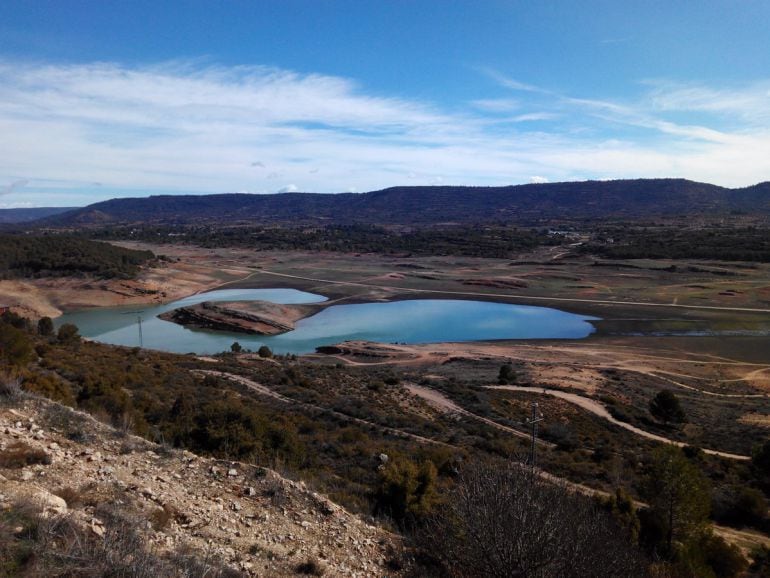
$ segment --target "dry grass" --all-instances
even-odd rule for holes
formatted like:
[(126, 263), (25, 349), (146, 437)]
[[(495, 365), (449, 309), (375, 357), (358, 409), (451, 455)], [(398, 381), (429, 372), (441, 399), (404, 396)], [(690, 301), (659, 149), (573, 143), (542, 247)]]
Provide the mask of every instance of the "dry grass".
[(13, 374), (0, 373), (0, 398), (4, 398), (10, 401), (14, 401), (20, 399), (23, 395), (23, 390), (21, 386), (21, 377), (12, 375)]
[(160, 552), (149, 546), (140, 518), (130, 511), (104, 505), (98, 507), (94, 513), (103, 523), (103, 535), (98, 535), (79, 524), (72, 515), (44, 516), (32, 502), (16, 502), (11, 508), (0, 513), (0, 576), (130, 576), (134, 578), (154, 578), (158, 576), (185, 578), (192, 576), (219, 578), (243, 577), (241, 573), (225, 566), (217, 556), (196, 551), (183, 546), (169, 553)]
[(15, 442), (0, 453), (0, 468), (22, 468), (29, 465), (39, 464), (43, 464), (47, 465), (51, 463), (51, 458), (44, 450), (33, 447), (23, 442)]
[(174, 507), (166, 503), (162, 508), (158, 508), (152, 512), (149, 518), (151, 525), (156, 531), (168, 528), (172, 521), (178, 517), (179, 513)]

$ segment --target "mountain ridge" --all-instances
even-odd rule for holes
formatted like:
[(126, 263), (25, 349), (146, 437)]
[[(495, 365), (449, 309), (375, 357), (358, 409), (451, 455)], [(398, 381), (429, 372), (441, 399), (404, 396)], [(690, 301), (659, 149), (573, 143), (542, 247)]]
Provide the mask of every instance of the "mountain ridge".
[(36, 207), (34, 208), (14, 208), (0, 209), (0, 224), (15, 224), (24, 223), (37, 220), (78, 209), (80, 207)]
[(33, 223), (44, 226), (85, 226), (140, 223), (199, 224), (220, 222), (279, 223), (309, 222), (342, 224), (351, 223), (422, 225), (451, 223), (492, 222), (534, 223), (557, 219), (640, 219), (654, 217), (697, 216), (718, 216), (737, 212), (770, 215), (770, 181), (733, 189), (682, 179), (635, 179), (629, 180), (564, 182), (487, 187), (463, 186), (400, 186), (364, 193), (290, 193), (258, 194), (230, 193), (207, 195), (166, 195), (108, 200), (39, 220)]

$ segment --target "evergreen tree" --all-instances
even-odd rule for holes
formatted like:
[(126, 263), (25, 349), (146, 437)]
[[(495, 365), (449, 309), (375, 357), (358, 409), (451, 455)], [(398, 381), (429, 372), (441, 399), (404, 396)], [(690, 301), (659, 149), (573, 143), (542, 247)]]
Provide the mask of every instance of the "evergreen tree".
[(678, 397), (670, 391), (664, 390), (658, 393), (650, 402), (649, 407), (650, 412), (653, 416), (666, 424), (671, 423), (684, 423), (687, 421), (685, 413), (680, 404)]

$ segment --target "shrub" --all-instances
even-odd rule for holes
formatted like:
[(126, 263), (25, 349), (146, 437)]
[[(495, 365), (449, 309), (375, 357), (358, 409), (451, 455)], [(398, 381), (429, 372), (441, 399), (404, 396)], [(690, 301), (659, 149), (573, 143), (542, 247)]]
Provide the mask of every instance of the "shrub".
[(15, 442), (6, 448), (4, 451), (0, 452), (0, 467), (5, 468), (22, 468), (29, 465), (39, 464), (43, 464), (47, 465), (51, 463), (51, 458), (44, 450), (33, 447), (23, 442)]
[(501, 366), (498, 375), (498, 383), (502, 384), (506, 384), (517, 381), (517, 376), (510, 363), (506, 363)]
[(59, 329), (57, 335), (57, 339), (60, 343), (65, 344), (69, 344), (74, 343), (80, 340), (79, 330), (77, 326), (69, 323), (64, 323)]
[(162, 507), (155, 510), (150, 515), (149, 520), (154, 530), (161, 530), (167, 528), (170, 524), (178, 515), (177, 510), (172, 506), (168, 504), (164, 504)]
[(17, 376), (13, 376), (9, 374), (0, 374), (0, 398), (6, 398), (10, 400), (15, 400), (21, 397), (22, 393), (21, 382), (21, 378)]
[(432, 462), (424, 461), (418, 466), (409, 459), (394, 459), (381, 471), (379, 486), (376, 495), (375, 513), (389, 516), (402, 526), (409, 520), (423, 517), (431, 513), (438, 503), (438, 497), (435, 486), (437, 474), (436, 469)]
[(83, 504), (83, 492), (79, 489), (70, 486), (66, 486), (53, 491), (53, 494), (63, 499), (70, 509)]
[(20, 367), (25, 365), (34, 359), (35, 353), (32, 343), (26, 332), (11, 325), (0, 322), (0, 362), (3, 361), (13, 367)]
[(258, 355), (263, 358), (270, 358), (274, 355), (273, 354), (271, 350), (268, 346), (264, 345), (262, 345), (258, 350)]
[(753, 454), (750, 465), (752, 474), (762, 487), (766, 493), (770, 493), (770, 440), (766, 440), (764, 444), (757, 448)]
[(53, 322), (50, 317), (45, 317), (41, 318), (38, 322), (37, 329), (38, 327), (38, 333), (42, 336), (49, 336), (53, 335), (54, 331), (54, 327)]
[(665, 424), (672, 423), (685, 423), (687, 420), (678, 398), (675, 394), (668, 390), (662, 390), (650, 401), (649, 408), (651, 414), (657, 419), (662, 420)]
[(715, 520), (738, 525), (749, 525), (760, 526), (766, 517), (767, 503), (761, 491), (743, 486), (728, 486), (715, 493), (712, 499), (712, 506), (713, 516)]
[(310, 575), (315, 576), (323, 576), (325, 572), (325, 568), (320, 562), (313, 558), (308, 558), (303, 562), (297, 565), (295, 569), (298, 574)]
[(495, 577), (526, 576), (530, 578), (565, 576), (572, 578), (592, 578), (599, 576), (610, 578), (642, 577), (647, 575), (644, 559), (625, 538), (612, 519), (591, 500), (541, 478), (535, 473), (516, 465), (471, 464), (462, 471), (444, 506), (427, 519), (425, 527), (416, 534), (417, 544), (424, 555), (439, 567), (438, 574), (445, 576), (480, 576)]

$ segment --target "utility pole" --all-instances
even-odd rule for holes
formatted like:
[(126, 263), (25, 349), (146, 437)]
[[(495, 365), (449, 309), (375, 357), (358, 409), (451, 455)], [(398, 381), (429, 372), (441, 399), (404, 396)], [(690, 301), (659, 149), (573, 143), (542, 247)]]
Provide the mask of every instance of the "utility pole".
[(534, 469), (536, 465), (536, 448), (538, 428), (538, 423), (544, 419), (542, 414), (539, 410), (539, 405), (537, 402), (533, 402), (531, 408), (531, 418), (526, 421), (531, 425), (531, 440), (529, 460), (530, 467)]

